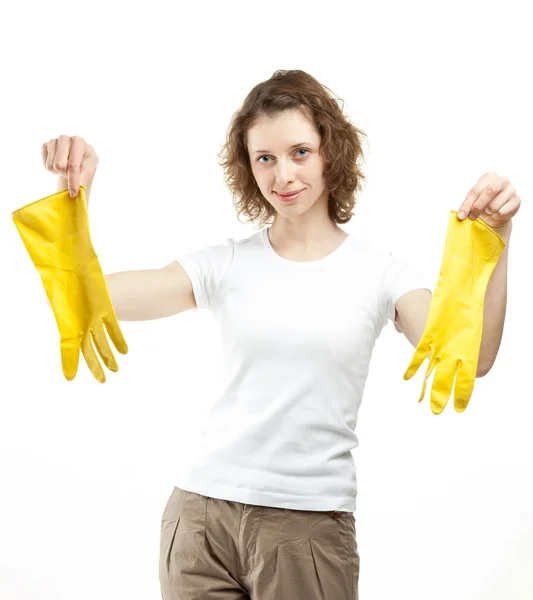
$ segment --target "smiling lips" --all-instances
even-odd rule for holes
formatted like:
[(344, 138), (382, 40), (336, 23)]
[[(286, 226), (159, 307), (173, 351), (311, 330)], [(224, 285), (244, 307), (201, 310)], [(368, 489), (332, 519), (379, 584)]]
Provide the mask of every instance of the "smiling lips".
[(290, 201), (295, 199), (300, 195), (303, 190), (299, 190), (292, 193), (285, 194), (281, 194), (277, 192), (276, 193), (276, 194), (280, 200), (286, 202), (286, 201)]

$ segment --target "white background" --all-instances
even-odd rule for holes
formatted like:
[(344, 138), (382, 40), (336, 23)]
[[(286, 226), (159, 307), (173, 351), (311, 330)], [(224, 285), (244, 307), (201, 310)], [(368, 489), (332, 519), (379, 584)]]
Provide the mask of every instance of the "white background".
[(436, 285), (450, 210), (457, 210), (472, 186), (488, 170), (509, 177), (522, 201), (509, 244), (508, 301), (503, 341), (493, 370), (477, 382), (467, 411), (455, 413), (452, 399), (441, 416), (432, 415), (428, 398), (417, 404), (425, 366), (408, 383), (401, 379), (415, 349), (389, 323), (376, 344), (357, 429), (361, 445), (354, 451), (359, 485), (356, 519), (361, 568), (360, 599), (457, 600), (530, 600), (533, 596), (533, 399), (531, 388), (531, 169), (532, 159), (531, 28), (520, 2), (326, 2), (237, 2), (188, 4), (153, 1), (149, 3), (19, 3), (0, 17), (3, 86), (1, 120), (2, 213), (0, 218), (2, 342), (0, 368), (0, 598), (8, 600), (160, 599), (158, 572), (160, 520), (182, 456), (194, 451), (191, 433), (216, 395), (218, 329), (210, 311), (187, 312), (157, 321), (120, 323), (130, 349), (127, 356), (114, 352), (121, 369), (102, 386), (92, 376), (82, 359), (76, 380), (67, 383), (61, 372), (58, 331), (40, 280), (11, 220), (11, 211), (56, 191), (56, 178), (41, 163), (41, 144), (62, 134), (83, 136), (97, 151), (100, 161), (90, 200), (91, 237), (105, 272), (162, 267), (182, 253), (232, 237), (238, 241), (255, 233), (252, 225), (238, 222), (217, 156), (231, 117), (252, 87), (279, 69), (304, 69), (345, 101), (345, 113), (368, 134), (366, 184), (352, 220), (342, 228), (408, 259)]

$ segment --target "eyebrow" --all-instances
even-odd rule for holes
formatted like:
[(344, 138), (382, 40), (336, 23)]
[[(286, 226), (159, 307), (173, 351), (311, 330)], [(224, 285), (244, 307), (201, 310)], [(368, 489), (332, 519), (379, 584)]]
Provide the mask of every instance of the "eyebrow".
[[(301, 146), (311, 146), (311, 143), (307, 142), (303, 142), (295, 144), (289, 147), (292, 149)], [(254, 154), (259, 153), (265, 152), (266, 153), (271, 152), (268, 150), (258, 150), (254, 151)]]

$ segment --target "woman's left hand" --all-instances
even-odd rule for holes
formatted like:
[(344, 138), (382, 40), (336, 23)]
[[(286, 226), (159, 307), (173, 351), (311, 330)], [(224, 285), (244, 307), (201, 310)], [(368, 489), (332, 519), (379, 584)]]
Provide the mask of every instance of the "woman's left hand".
[(493, 172), (488, 172), (482, 176), (468, 194), (458, 210), (458, 217), (461, 221), (468, 216), (473, 220), (479, 217), (493, 229), (498, 230), (512, 227), (511, 219), (518, 211), (522, 200), (516, 194), (516, 190), (511, 184), (508, 178), (504, 176), (500, 176)]

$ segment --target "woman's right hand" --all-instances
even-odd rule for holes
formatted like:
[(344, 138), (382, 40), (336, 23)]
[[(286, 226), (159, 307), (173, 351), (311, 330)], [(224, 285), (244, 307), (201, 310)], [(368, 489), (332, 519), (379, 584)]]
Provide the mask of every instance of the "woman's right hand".
[(83, 184), (86, 188), (91, 185), (96, 171), (99, 159), (93, 147), (82, 138), (78, 136), (71, 136), (60, 135), (59, 138), (55, 138), (42, 145), (42, 158), (45, 168), (49, 171), (59, 175), (67, 181), (71, 196), (76, 197), (79, 191), (79, 186)]

